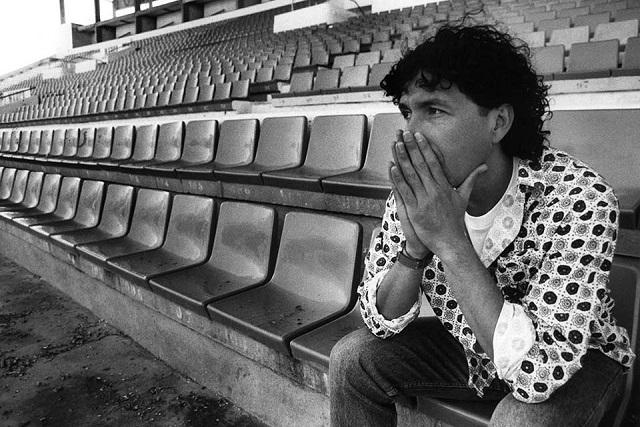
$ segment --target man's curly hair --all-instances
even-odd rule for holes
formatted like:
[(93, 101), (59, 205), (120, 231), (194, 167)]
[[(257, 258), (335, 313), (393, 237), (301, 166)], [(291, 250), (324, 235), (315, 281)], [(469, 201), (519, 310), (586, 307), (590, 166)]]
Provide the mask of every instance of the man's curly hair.
[(392, 68), (380, 85), (387, 95), (392, 97), (394, 104), (398, 103), (408, 84), (420, 73), (419, 86), (427, 90), (433, 90), (438, 87), (446, 89), (454, 84), (475, 103), (487, 109), (495, 108), (503, 104), (510, 104), (514, 110), (514, 120), (510, 129), (501, 142), (502, 149), (506, 154), (539, 162), (549, 131), (543, 129), (543, 121), (550, 116), (547, 94), (548, 88), (532, 68), (530, 60), (530, 51), (527, 45), (490, 25), (480, 25), (448, 24), (438, 29), (435, 34), (412, 50), (408, 50)]

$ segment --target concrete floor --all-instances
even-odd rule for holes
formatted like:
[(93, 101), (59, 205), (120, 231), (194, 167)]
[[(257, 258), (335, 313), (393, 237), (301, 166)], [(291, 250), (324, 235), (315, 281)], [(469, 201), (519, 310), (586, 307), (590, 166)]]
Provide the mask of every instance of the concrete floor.
[(36, 276), (0, 256), (0, 427), (43, 426), (241, 426), (245, 427), (266, 425), (241, 410), (219, 395), (182, 376), (123, 334)]

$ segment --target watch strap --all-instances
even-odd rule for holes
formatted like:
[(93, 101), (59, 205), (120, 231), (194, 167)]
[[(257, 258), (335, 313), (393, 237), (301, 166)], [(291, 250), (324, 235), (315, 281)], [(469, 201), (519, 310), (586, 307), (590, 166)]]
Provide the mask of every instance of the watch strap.
[(409, 255), (406, 250), (406, 240), (401, 243), (401, 250), (397, 254), (397, 261), (401, 264), (411, 269), (417, 270), (421, 270), (425, 268), (429, 263), (433, 257), (433, 252), (429, 252), (425, 257), (421, 259), (415, 258)]

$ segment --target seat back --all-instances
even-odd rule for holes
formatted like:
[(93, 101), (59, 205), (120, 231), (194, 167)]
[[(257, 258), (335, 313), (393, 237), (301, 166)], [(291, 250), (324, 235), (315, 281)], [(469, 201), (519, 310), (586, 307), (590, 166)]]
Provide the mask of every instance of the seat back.
[(287, 64), (281, 63), (276, 66), (273, 76), (273, 80), (280, 81), (290, 81), (291, 77), (292, 69), (292, 64)]
[(307, 154), (303, 165), (329, 172), (345, 172), (357, 170), (361, 167), (366, 125), (366, 117), (362, 115), (343, 115), (339, 116), (319, 116), (313, 119)]
[(292, 74), (290, 85), (290, 93), (302, 92), (306, 92), (312, 90), (313, 80), (313, 72), (308, 71), (306, 72), (296, 72)]
[(366, 157), (363, 169), (379, 178), (388, 180), (388, 174), (389, 162), (393, 161), (392, 154), (392, 145), (396, 138), (395, 133), (396, 129), (404, 129), (406, 124), (403, 117), (400, 113), (379, 113), (373, 119)]
[(8, 130), (4, 130), (6, 131), (2, 131), (2, 138), (0, 148), (0, 152), (8, 152), (9, 150), (11, 135), (12, 132)]
[(29, 208), (35, 207), (38, 203), (42, 186), (44, 174), (45, 173), (33, 171), (29, 173), (29, 177), (24, 196), (22, 200), (22, 206)]
[(633, 37), (628, 39), (622, 66), (623, 69), (640, 69), (640, 37)]
[(62, 156), (67, 157), (72, 157), (76, 156), (78, 149), (78, 134), (79, 132), (77, 128), (70, 128), (65, 131), (63, 153), (62, 151)]
[(125, 234), (128, 228), (134, 192), (133, 187), (124, 185), (114, 184), (110, 184), (107, 189), (102, 214), (98, 228), (107, 233), (114, 236), (120, 236)]
[(359, 65), (367, 65), (371, 66), (375, 64), (380, 63), (380, 51), (375, 50), (368, 52), (362, 52), (357, 54), (354, 65), (358, 66)]
[(553, 30), (551, 33), (549, 45), (560, 45), (564, 46), (565, 50), (571, 50), (571, 44), (589, 42), (589, 26), (577, 26), (577, 27)]
[(189, 162), (199, 162), (203, 163), (210, 162), (213, 158), (216, 149), (217, 139), (217, 122), (214, 120), (189, 121), (186, 126), (182, 159)]
[(97, 159), (105, 159), (109, 157), (111, 153), (112, 145), (113, 131), (113, 127), (108, 126), (98, 128), (96, 132), (95, 139), (93, 147), (92, 158)]
[(385, 63), (388, 62), (394, 63), (398, 61), (402, 58), (402, 50), (399, 48), (391, 48), (383, 51), (382, 52), (382, 58), (381, 63)]
[(368, 82), (368, 86), (372, 86), (379, 87), (382, 80), (389, 72), (393, 64), (391, 63), (379, 63), (381, 64), (376, 64), (372, 66), (369, 74)]
[(136, 199), (135, 206), (130, 228), (127, 237), (134, 241), (150, 247), (156, 247), (163, 243), (170, 203), (170, 193), (165, 191), (161, 191), (142, 188), (138, 191)]
[(538, 75), (544, 75), (554, 73), (559, 73), (563, 72), (564, 66), (564, 45), (555, 45), (553, 46), (541, 47), (532, 49), (532, 64)]
[(158, 126), (154, 124), (147, 125), (136, 126), (136, 135), (135, 142), (131, 158), (132, 161), (141, 161), (153, 159), (156, 150), (157, 140)]
[(608, 40), (595, 42), (581, 43), (577, 43), (572, 46), (569, 56), (569, 62), (567, 68), (567, 72), (584, 72), (609, 70), (617, 68), (618, 60), (618, 51), (619, 41), (617, 40)]
[(187, 87), (184, 92), (184, 96), (182, 102), (183, 103), (193, 103), (197, 101), (199, 88), (197, 87)]
[(518, 36), (526, 33), (530, 33), (534, 32), (534, 26), (533, 22), (523, 22), (519, 23), (513, 23), (508, 25), (510, 32)]
[(31, 131), (27, 130), (23, 130), (21, 133), (17, 150), (16, 149), (17, 153), (23, 154), (27, 152), (29, 145), (31, 133)]
[(173, 199), (166, 238), (162, 248), (173, 254), (194, 261), (205, 261), (208, 252), (215, 205), (212, 198), (181, 194), (176, 194)]
[(369, 67), (366, 65), (360, 65), (362, 66), (347, 67), (342, 70), (342, 75), (340, 81), (340, 88), (353, 87), (363, 87), (367, 85), (368, 74), (369, 72)]
[(40, 141), (40, 146), (38, 152), (38, 156), (46, 156), (50, 153), (52, 145), (53, 132), (49, 129), (47, 129), (42, 131)]
[(281, 169), (299, 166), (302, 162), (304, 154), (306, 150), (307, 119), (303, 116), (297, 117), (277, 117), (265, 118), (262, 123), (260, 130), (260, 135), (258, 144), (254, 164), (263, 167), (275, 169)]
[(214, 85), (207, 85), (209, 84), (200, 86), (200, 89), (198, 95), (197, 101), (200, 102), (205, 102), (212, 101), (215, 87)]
[(636, 7), (634, 8), (624, 9), (615, 11), (615, 15), (616, 21), (623, 21), (637, 19), (635, 20), (640, 20), (640, 7)]
[(232, 83), (232, 88), (230, 94), (230, 98), (235, 99), (246, 99), (249, 95), (249, 85), (251, 81), (247, 79), (242, 79)]
[(51, 147), (48, 155), (53, 156), (61, 156), (63, 152), (65, 143), (65, 129), (55, 129), (53, 132)]
[(217, 84), (215, 86), (215, 91), (213, 99), (213, 101), (224, 101), (230, 99), (231, 93), (231, 82), (227, 82), (223, 83)]
[(133, 125), (122, 125), (116, 127), (114, 131), (112, 148), (110, 158), (114, 160), (125, 160), (130, 158), (132, 154), (133, 148), (134, 129)]
[(104, 181), (85, 180), (82, 184), (77, 207), (74, 219), (75, 222), (90, 227), (97, 225), (99, 221), (103, 198)]
[(544, 31), (535, 31), (537, 32), (524, 33), (518, 34), (518, 38), (525, 42), (530, 47), (541, 47), (545, 45), (545, 35)]
[(537, 29), (540, 31), (544, 31), (546, 39), (549, 39), (552, 31), (566, 28), (570, 28), (570, 18), (557, 18), (555, 19), (547, 20), (543, 20), (539, 22)]
[(632, 20), (612, 22), (610, 23), (603, 23), (596, 26), (593, 40), (597, 41), (614, 39), (618, 40), (620, 45), (625, 46), (629, 37), (634, 37), (638, 36), (639, 23), (638, 19), (632, 19)]
[(62, 176), (59, 174), (47, 174), (44, 178), (40, 195), (36, 209), (45, 213), (54, 211), (55, 207), (56, 207), (61, 184)]
[(21, 135), (21, 131), (17, 130), (13, 130), (11, 134), (10, 142), (9, 147), (9, 152), (16, 152), (18, 149), (20, 141)]
[(27, 150), (27, 154), (29, 154), (34, 155), (38, 153), (40, 147), (41, 137), (42, 132), (39, 130), (32, 130), (31, 133), (30, 137), (29, 146)]
[(220, 205), (212, 251), (208, 262), (213, 268), (222, 270), (236, 276), (250, 279), (250, 283), (259, 283), (267, 279), (269, 271), (276, 214), (274, 208), (254, 204), (235, 202), (224, 202)]
[(184, 126), (182, 121), (176, 122), (169, 122), (161, 124), (159, 128), (155, 156), (155, 160), (164, 162), (178, 160), (182, 154), (182, 150)]
[(610, 12), (603, 12), (601, 13), (584, 15), (582, 16), (577, 16), (572, 19), (575, 27), (585, 25), (589, 27), (590, 34), (594, 33), (596, 28), (599, 24), (606, 23), (610, 22)]
[(340, 73), (340, 69), (319, 69), (314, 82), (313, 89), (316, 90), (334, 89), (338, 87)]
[(361, 233), (359, 223), (326, 215), (297, 212), (289, 212), (285, 217), (274, 273), (270, 283), (318, 304), (346, 309), (352, 302), (360, 248)]
[(79, 135), (77, 153), (77, 157), (82, 158), (88, 158), (92, 156), (94, 148), (95, 142), (95, 128), (91, 127), (92, 128), (85, 128), (81, 129)]
[(67, 219), (71, 218), (75, 215), (80, 189), (81, 179), (77, 177), (64, 177), (61, 182), (56, 208), (53, 213), (58, 216)]
[(19, 203), (23, 200), (25, 193), (28, 179), (29, 175), (29, 170), (21, 169), (16, 171), (12, 190), (8, 200), (13, 203)]
[(344, 55), (336, 56), (333, 61), (332, 68), (339, 68), (341, 69), (347, 67), (354, 66), (355, 62), (355, 54), (346, 54)]
[(257, 139), (258, 125), (258, 120), (254, 119), (243, 119), (241, 120), (227, 120), (222, 123), (220, 127), (220, 137), (217, 150), (215, 156), (215, 162), (219, 165), (224, 167), (241, 166), (249, 164), (253, 161)]
[(16, 168), (7, 168), (5, 167), (2, 174), (2, 178), (0, 182), (0, 200), (8, 199), (11, 195), (15, 177), (16, 173)]
[(581, 7), (576, 7), (559, 10), (557, 14), (558, 18), (569, 17), (574, 22), (575, 17), (587, 15), (591, 12), (589, 6), (579, 6)]

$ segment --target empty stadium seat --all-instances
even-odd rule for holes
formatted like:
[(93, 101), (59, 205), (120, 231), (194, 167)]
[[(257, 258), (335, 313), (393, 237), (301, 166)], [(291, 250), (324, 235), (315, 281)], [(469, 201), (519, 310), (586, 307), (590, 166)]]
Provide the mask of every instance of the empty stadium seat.
[(391, 63), (379, 63), (381, 64), (376, 64), (372, 66), (369, 74), (368, 83), (369, 88), (380, 89), (380, 83), (385, 76), (389, 73), (393, 64)]
[[(39, 201), (43, 178), (44, 173), (33, 171), (28, 173), (28, 181), (21, 195), (21, 190), (16, 191), (16, 186), (19, 186), (18, 182), (21, 177), (19, 175), (14, 186), (14, 189), (10, 198), (0, 201), (0, 212), (12, 212), (17, 210), (22, 211), (36, 207)], [(4, 202), (11, 202), (14, 201), (13, 204)]]
[(211, 255), (205, 264), (169, 274), (163, 274), (151, 279), (149, 283), (152, 290), (181, 305), (207, 316), (206, 305), (211, 302), (263, 284), (268, 279), (271, 263), (272, 243), (276, 241), (274, 236), (275, 218), (276, 214), (273, 208), (254, 204), (231, 202), (223, 202), (219, 210)]
[(575, 43), (585, 43), (589, 41), (589, 26), (578, 26), (573, 28), (557, 29), (552, 31), (548, 45), (562, 45), (567, 52), (571, 49), (571, 45)]
[(64, 177), (61, 182), (54, 211), (41, 213), (37, 212), (30, 213), (26, 216), (14, 217), (13, 220), (18, 224), (22, 226), (27, 227), (34, 225), (46, 224), (71, 219), (75, 214), (80, 189), (81, 179), (76, 177)]
[(240, 120), (226, 120), (220, 126), (220, 135), (216, 150), (215, 159), (211, 162), (198, 165), (193, 165), (177, 168), (178, 173), (184, 176), (194, 177), (204, 179), (214, 179), (214, 170), (247, 165), (251, 163), (254, 157), (259, 124), (256, 119), (242, 119)]
[(595, 29), (593, 40), (597, 41), (614, 39), (618, 40), (621, 46), (625, 46), (629, 37), (634, 37), (638, 36), (638, 19), (632, 19), (634, 20), (622, 21), (617, 21), (615, 22), (598, 24)]
[(610, 74), (610, 70), (616, 69), (618, 64), (618, 51), (619, 41), (616, 39), (596, 42), (580, 43), (573, 44), (568, 58), (567, 73), (564, 77), (571, 78), (587, 78), (608, 77)]
[(158, 126), (154, 124), (147, 125), (141, 125), (136, 127), (136, 133), (135, 142), (131, 156), (128, 160), (120, 161), (117, 166), (124, 169), (137, 169), (135, 165), (141, 163), (143, 164), (152, 160), (153, 160), (157, 146), (157, 140)]
[(341, 69), (347, 67), (354, 66), (355, 64), (355, 54), (345, 54), (347, 55), (342, 55), (335, 57), (332, 66), (332, 68), (339, 68)]
[(41, 189), (38, 193), (37, 206), (29, 208), (27, 206), (17, 207), (7, 211), (0, 212), (0, 217), (4, 219), (9, 219), (27, 216), (45, 214), (53, 212), (56, 206), (60, 184), (62, 177), (58, 174), (48, 174), (44, 177)]
[(545, 45), (545, 31), (536, 31), (538, 32), (522, 33), (518, 34), (518, 38), (525, 42), (528, 46), (533, 47), (541, 47)]
[(290, 212), (285, 217), (273, 278), (265, 285), (210, 303), (207, 308), (211, 318), (225, 323), (255, 339), (286, 354), (290, 353), (289, 342), (296, 337), (347, 312), (355, 301), (355, 283), (360, 250), (360, 225), (354, 222), (324, 215), (295, 212)]
[(138, 253), (112, 258), (107, 261), (108, 268), (142, 286), (148, 286), (147, 280), (156, 275), (175, 271), (202, 263), (207, 259), (215, 205), (213, 199), (197, 196), (178, 194), (173, 197), (166, 237), (161, 247)]
[(289, 93), (299, 93), (311, 91), (313, 84), (313, 72), (309, 71), (305, 72), (299, 72), (293, 73), (291, 79)]
[(366, 124), (366, 117), (362, 115), (344, 115), (342, 116), (319, 116), (313, 119), (306, 157), (303, 165), (299, 167), (262, 173), (263, 181), (266, 185), (289, 187), (312, 191), (322, 191), (320, 180), (327, 177), (357, 170), (361, 168)]
[(575, 27), (587, 25), (589, 28), (590, 34), (593, 35), (597, 26), (601, 24), (610, 22), (610, 12), (603, 12), (603, 13), (584, 15), (574, 17), (572, 20)]
[(367, 82), (369, 71), (369, 67), (366, 65), (359, 65), (361, 66), (347, 67), (343, 68), (339, 86), (341, 88), (364, 88), (367, 86)]
[(93, 148), (90, 157), (78, 160), (78, 164), (83, 167), (87, 167), (96, 166), (98, 162), (107, 159), (111, 154), (113, 134), (113, 128), (110, 126), (96, 128), (95, 139), (93, 143)]
[(127, 232), (134, 192), (133, 187), (115, 184), (111, 184), (107, 188), (102, 211), (100, 217), (100, 221), (95, 228), (81, 229), (58, 233), (53, 233), (52, 238), (54, 242), (71, 249), (80, 244), (101, 241), (122, 236)]
[(307, 119), (303, 116), (298, 117), (279, 117), (265, 118), (260, 127), (260, 135), (254, 161), (248, 165), (216, 170), (216, 175), (220, 180), (259, 184), (262, 183), (261, 173), (263, 172), (295, 167), (301, 165), (307, 146)]
[(539, 75), (551, 76), (555, 73), (562, 73), (564, 66), (564, 45), (555, 45), (553, 46), (541, 47), (532, 49), (532, 63), (533, 67)]
[(15, 177), (17, 170), (14, 168), (9, 168), (5, 167), (2, 172), (2, 178), (0, 182), (0, 200), (8, 199), (11, 195), (12, 190), (14, 183)]
[(313, 88), (314, 91), (326, 91), (338, 88), (340, 73), (340, 69), (322, 69), (318, 70), (314, 81)]
[(120, 162), (126, 161), (130, 159), (132, 154), (133, 149), (134, 129), (133, 125), (121, 125), (115, 127), (113, 137), (111, 152), (108, 158), (103, 161), (98, 160), (98, 165), (103, 168), (116, 168)]
[(613, 70), (612, 74), (615, 76), (626, 75), (636, 75), (640, 74), (640, 37), (632, 37), (628, 39), (624, 57), (622, 63), (622, 68), (618, 70)]
[(9, 196), (0, 201), (0, 207), (5, 206), (15, 206), (19, 205), (22, 201), (24, 197), (27, 185), (29, 174), (29, 170), (23, 169), (18, 169), (15, 173), (11, 190)]
[(366, 65), (371, 66), (375, 64), (380, 63), (380, 51), (371, 51), (369, 52), (362, 52), (356, 55), (355, 64), (357, 66), (362, 65)]
[(40, 145), (37, 154), (33, 159), (38, 160), (44, 159), (47, 155), (48, 156), (51, 149), (52, 144), (53, 132), (49, 129), (44, 129), (41, 134)]
[(80, 229), (86, 229), (94, 227), (98, 224), (103, 200), (104, 181), (85, 180), (82, 184), (76, 208), (73, 217), (59, 221), (35, 224), (30, 224), (30, 228), (33, 232), (47, 236), (58, 233), (62, 233)]
[(391, 188), (388, 172), (389, 164), (392, 160), (392, 145), (396, 137), (394, 132), (398, 129), (404, 129), (406, 123), (400, 113), (380, 113), (374, 117), (365, 162), (361, 170), (331, 177), (322, 180), (322, 188), (327, 192), (363, 197), (387, 198)]
[[(121, 166), (126, 169), (133, 169), (139, 171), (142, 169), (148, 169), (148, 166), (157, 165), (169, 162), (177, 161), (180, 157), (182, 152), (184, 126), (182, 121), (172, 122), (162, 123), (159, 127), (157, 136), (155, 152), (151, 160), (132, 163), (126, 163)], [(135, 148), (134, 153), (135, 156)]]
[(160, 247), (164, 240), (171, 197), (169, 192), (142, 188), (137, 191), (133, 214), (128, 232), (125, 236), (112, 238), (91, 243), (77, 245), (76, 250), (81, 254), (103, 264), (110, 258), (146, 251)]

